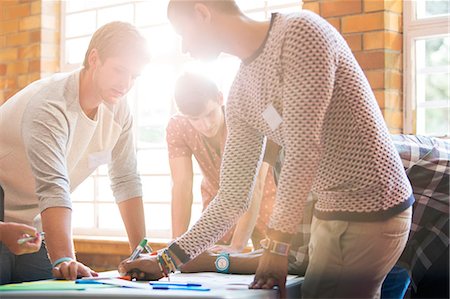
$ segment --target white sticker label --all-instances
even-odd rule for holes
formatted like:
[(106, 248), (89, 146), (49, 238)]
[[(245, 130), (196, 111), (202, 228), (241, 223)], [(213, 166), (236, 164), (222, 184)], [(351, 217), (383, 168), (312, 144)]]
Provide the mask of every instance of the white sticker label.
[(272, 104), (269, 104), (268, 106), (262, 114), (263, 117), (273, 132), (274, 131), (279, 127), (283, 120), (282, 118)]
[(111, 150), (105, 150), (107, 151), (96, 152), (89, 154), (88, 159), (88, 165), (89, 169), (95, 169), (101, 165), (110, 163), (111, 161)]

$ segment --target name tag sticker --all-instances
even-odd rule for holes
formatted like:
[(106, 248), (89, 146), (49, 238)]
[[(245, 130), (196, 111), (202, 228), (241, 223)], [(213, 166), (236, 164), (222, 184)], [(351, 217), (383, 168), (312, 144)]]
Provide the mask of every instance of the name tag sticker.
[(267, 123), (271, 130), (274, 131), (277, 129), (282, 122), (283, 120), (282, 118), (272, 104), (269, 104), (262, 114), (262, 116)]
[(111, 150), (105, 150), (107, 151), (96, 152), (89, 154), (88, 159), (88, 165), (89, 169), (95, 169), (101, 165), (110, 163), (111, 161)]

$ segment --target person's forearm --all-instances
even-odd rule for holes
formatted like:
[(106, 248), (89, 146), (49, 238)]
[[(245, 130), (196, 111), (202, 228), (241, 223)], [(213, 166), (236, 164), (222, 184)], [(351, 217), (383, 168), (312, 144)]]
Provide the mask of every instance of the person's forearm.
[(69, 257), (75, 259), (71, 225), (71, 218), (72, 212), (69, 208), (59, 207), (51, 207), (53, 208), (48, 208), (41, 213), (43, 231), (46, 233), (45, 240), (48, 253), (51, 262), (54, 262), (58, 259), (64, 257)]
[(192, 188), (189, 189), (180, 187), (174, 185), (172, 189), (172, 202), (171, 207), (172, 215), (172, 237), (176, 238), (182, 235), (188, 229), (191, 217), (191, 210), (193, 199)]
[[(253, 254), (244, 253), (246, 254), (230, 254), (230, 264), (229, 273), (242, 274), (251, 274), (255, 273), (257, 268), (259, 259), (261, 255), (261, 250), (257, 253)], [(190, 273), (197, 272), (216, 272), (215, 261), (218, 255), (207, 252), (203, 253), (181, 267), (181, 271)]]
[(143, 204), (141, 197), (135, 197), (121, 202), (118, 204), (122, 219), (124, 223), (127, 233), (129, 241), (130, 249), (133, 250), (141, 241), (145, 237), (146, 233), (145, 220)]
[(231, 243), (231, 247), (238, 250), (241, 250), (245, 248), (249, 239), (251, 236), (255, 226), (259, 213), (261, 201), (264, 193), (264, 184), (268, 169), (268, 163), (263, 163), (260, 168), (258, 176), (253, 193), (253, 197), (249, 208), (247, 212), (242, 216), (237, 225)]

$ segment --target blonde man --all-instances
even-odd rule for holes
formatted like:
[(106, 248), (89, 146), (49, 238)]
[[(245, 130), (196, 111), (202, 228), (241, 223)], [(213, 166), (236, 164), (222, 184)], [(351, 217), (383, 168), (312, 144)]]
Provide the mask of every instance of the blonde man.
[(134, 248), (145, 235), (145, 228), (141, 184), (136, 168), (136, 160), (132, 132), (132, 118), (125, 97), (149, 59), (146, 42), (134, 26), (121, 22), (112, 22), (98, 29), (92, 37), (82, 68), (69, 73), (59, 74), (34, 82), (8, 100), (0, 109), (0, 182), (5, 192), (5, 220), (34, 226), (46, 233), (45, 245), (35, 254), (17, 257), (4, 246), (1, 253), (0, 283), (37, 280), (54, 277), (73, 280), (80, 276), (97, 275), (91, 269), (76, 260), (72, 238), (70, 193), (92, 173), (100, 164), (108, 164), (112, 190), (127, 231), (130, 246)]

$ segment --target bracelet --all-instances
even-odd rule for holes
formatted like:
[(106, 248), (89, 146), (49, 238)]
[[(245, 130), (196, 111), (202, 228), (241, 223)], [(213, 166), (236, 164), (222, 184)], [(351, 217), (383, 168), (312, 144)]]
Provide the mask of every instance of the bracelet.
[(158, 265), (164, 277), (168, 277), (169, 272), (170, 273), (168, 268), (167, 268), (163, 259), (161, 255), (159, 253), (157, 257)]
[(176, 267), (175, 263), (174, 263), (172, 258), (168, 250), (166, 249), (161, 252), (161, 254), (162, 258), (166, 264), (166, 267), (169, 269), (170, 273), (174, 273), (177, 270)]
[(266, 238), (262, 240), (261, 239), (260, 244), (263, 249), (275, 254), (283, 256), (287, 256), (289, 255), (290, 243), (283, 242), (274, 240), (269, 238)]
[(69, 257), (63, 257), (56, 260), (56, 261), (52, 263), (52, 267), (54, 268), (58, 265), (62, 263), (62, 262), (73, 261), (73, 258)]

